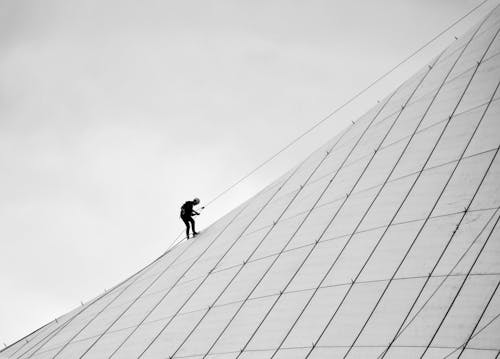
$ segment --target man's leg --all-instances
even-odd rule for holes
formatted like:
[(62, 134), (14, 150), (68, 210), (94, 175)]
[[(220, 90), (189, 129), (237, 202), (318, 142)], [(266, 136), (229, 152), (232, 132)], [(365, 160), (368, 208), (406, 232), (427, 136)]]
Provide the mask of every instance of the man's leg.
[(193, 235), (194, 236), (198, 234), (195, 230), (195, 222), (193, 218), (191, 216), (190, 221)]
[(181, 217), (181, 218), (184, 223), (186, 227), (186, 238), (189, 239), (189, 223), (190, 221), (186, 218), (185, 217)]

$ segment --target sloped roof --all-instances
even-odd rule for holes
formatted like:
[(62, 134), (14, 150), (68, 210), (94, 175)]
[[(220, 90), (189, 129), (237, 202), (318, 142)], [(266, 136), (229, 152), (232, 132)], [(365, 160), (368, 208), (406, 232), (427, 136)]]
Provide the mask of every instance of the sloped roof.
[(197, 239), (185, 241), (108, 292), (43, 327), (0, 352), (6, 358), (219, 358), (223, 359), (300, 358), (493, 358), (500, 354), (500, 233), (497, 225), (500, 217), (500, 92), (500, 10), (496, 10), (474, 28), (339, 135), (272, 184), (208, 228)]

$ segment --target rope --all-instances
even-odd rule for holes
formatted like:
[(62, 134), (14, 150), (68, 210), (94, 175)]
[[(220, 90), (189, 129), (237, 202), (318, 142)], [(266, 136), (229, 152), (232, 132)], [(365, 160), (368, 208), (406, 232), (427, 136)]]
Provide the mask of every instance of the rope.
[[(346, 107), (381, 81), (387, 77), (404, 64), (430, 45), (450, 30), (488, 2), (489, 0), (484, 0), (479, 4), (477, 5), (437, 34), (424, 44), (370, 83), (363, 89), (359, 91), (346, 101), (318, 121), (299, 135), (293, 139), (276, 152), (259, 164), (254, 168), (218, 194), (207, 202), (205, 206), (206, 207), (213, 203), (258, 171), (260, 169), (272, 161), (322, 124), (328, 120), (338, 112)], [(173, 247), (182, 235), (184, 231), (181, 231), (169, 248), (170, 249)]]

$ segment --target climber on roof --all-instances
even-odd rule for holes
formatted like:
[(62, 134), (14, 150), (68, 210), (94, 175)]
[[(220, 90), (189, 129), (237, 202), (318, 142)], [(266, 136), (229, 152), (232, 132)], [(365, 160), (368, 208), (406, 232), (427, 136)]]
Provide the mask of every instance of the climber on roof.
[(182, 219), (186, 226), (186, 238), (189, 239), (189, 234), (190, 224), (192, 225), (191, 226), (193, 237), (197, 235), (198, 234), (195, 230), (195, 222), (192, 216), (197, 215), (201, 214), (199, 213), (193, 209), (194, 206), (199, 204), (200, 202), (199, 198), (194, 198), (194, 200), (192, 201), (186, 201), (181, 207), (180, 218)]

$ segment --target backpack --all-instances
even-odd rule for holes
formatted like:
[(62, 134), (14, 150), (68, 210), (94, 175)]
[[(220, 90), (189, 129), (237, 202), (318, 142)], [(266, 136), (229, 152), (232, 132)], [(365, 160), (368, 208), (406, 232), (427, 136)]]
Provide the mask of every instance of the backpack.
[(185, 216), (186, 214), (186, 209), (184, 207), (185, 203), (180, 207), (181, 211), (180, 214), (181, 216)]

